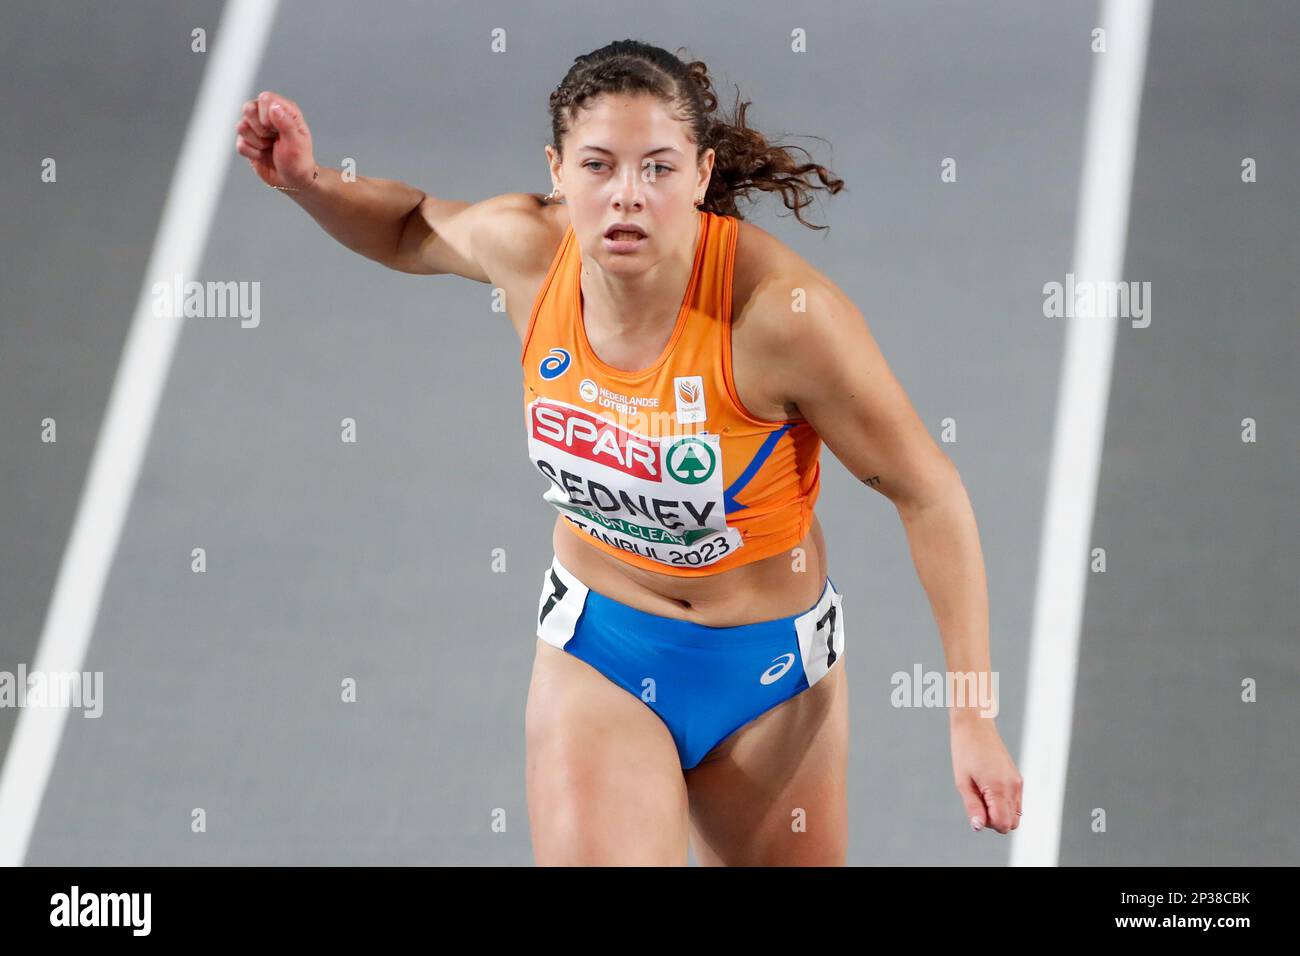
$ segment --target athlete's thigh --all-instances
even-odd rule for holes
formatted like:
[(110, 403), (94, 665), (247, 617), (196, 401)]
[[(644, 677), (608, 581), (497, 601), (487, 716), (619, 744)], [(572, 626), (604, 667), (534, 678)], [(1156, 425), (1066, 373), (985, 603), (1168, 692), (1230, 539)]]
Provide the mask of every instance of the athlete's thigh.
[(585, 662), (538, 639), (526, 710), (526, 787), (535, 860), (538, 865), (686, 865), (689, 836), (687, 796), (678, 753), (665, 724), (642, 701), (608, 679)]
[(763, 866), (782, 865), (844, 865), (847, 849), (847, 800), (848, 686), (842, 661), (810, 688), (770, 710), (729, 736), (702, 762), (686, 773), (696, 859), (703, 865)]

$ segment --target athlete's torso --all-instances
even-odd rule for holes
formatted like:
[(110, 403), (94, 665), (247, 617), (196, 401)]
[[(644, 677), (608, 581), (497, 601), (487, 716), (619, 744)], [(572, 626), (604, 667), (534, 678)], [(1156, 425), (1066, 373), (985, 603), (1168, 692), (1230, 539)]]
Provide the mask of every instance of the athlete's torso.
[[(546, 207), (538, 215), (551, 216), (555, 241), (546, 275), (532, 277), (521, 289), (532, 288), (525, 316), (515, 294), (511, 318), (524, 341), (525, 404), (531, 456), (541, 472), (554, 476), (547, 497), (558, 509), (552, 544), (561, 561), (591, 588), (638, 609), (715, 626), (730, 626), (799, 613), (817, 600), (826, 574), (825, 542), (812, 508), (819, 485), (817, 457), (821, 442), (795, 409), (778, 405), (763, 390), (758, 354), (742, 320), (727, 327), (727, 319), (740, 316), (758, 277), (778, 266), (779, 242), (738, 220), (703, 214), (692, 280), (678, 316), (641, 350), (647, 361), (627, 363), (627, 342), (621, 343), (624, 366), (608, 364), (594, 349), (585, 326), (577, 271), (581, 261), (564, 207)], [(670, 496), (656, 500), (639, 481), (652, 475), (638, 471), (638, 433), (660, 446), (646, 461), (673, 481)], [(657, 540), (648, 514), (659, 508), (660, 523), (674, 530), (695, 527), (698, 544), (671, 534)], [(605, 452), (613, 452), (621, 468), (610, 472)], [(595, 438), (594, 423), (603, 438), (603, 450), (583, 438)], [(620, 496), (644, 509), (617, 507)], [(676, 511), (665, 511), (664, 501), (681, 501)], [(587, 495), (598, 497), (605, 510), (596, 510)], [(759, 506), (746, 514), (743, 501)]]

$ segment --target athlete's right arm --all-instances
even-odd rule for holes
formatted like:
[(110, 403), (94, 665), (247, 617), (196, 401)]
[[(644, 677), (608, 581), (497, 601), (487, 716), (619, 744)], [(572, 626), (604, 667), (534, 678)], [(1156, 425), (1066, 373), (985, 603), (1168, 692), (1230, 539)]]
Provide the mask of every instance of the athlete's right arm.
[(358, 253), (399, 271), (425, 275), (453, 274), (487, 283), (504, 284), (510, 272), (536, 270), (537, 240), (544, 229), (537, 213), (542, 203), (532, 194), (508, 193), (475, 203), (431, 197), (417, 188), (398, 181), (358, 176), (352, 181), (344, 181), (339, 170), (318, 166), (314, 159), (310, 132), (296, 103), (267, 90), (244, 104), (235, 147), (265, 184), (281, 188), (339, 242)]

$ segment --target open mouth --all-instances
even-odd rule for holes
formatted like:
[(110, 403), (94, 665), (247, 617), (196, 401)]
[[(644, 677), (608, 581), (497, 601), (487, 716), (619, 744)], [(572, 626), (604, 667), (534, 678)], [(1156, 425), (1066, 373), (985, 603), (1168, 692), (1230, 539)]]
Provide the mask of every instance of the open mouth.
[(619, 223), (607, 230), (605, 238), (613, 242), (635, 242), (645, 238), (645, 232), (638, 226), (628, 223)]

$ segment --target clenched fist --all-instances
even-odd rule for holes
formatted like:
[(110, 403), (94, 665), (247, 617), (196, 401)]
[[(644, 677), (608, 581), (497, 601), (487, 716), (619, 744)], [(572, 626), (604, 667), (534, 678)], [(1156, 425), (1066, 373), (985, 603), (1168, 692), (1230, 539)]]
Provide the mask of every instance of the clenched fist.
[(298, 106), (291, 100), (269, 91), (262, 91), (256, 99), (245, 102), (242, 109), (242, 118), (237, 125), (236, 151), (247, 159), (254, 172), (269, 186), (303, 188), (314, 182), (316, 171), (310, 132)]

